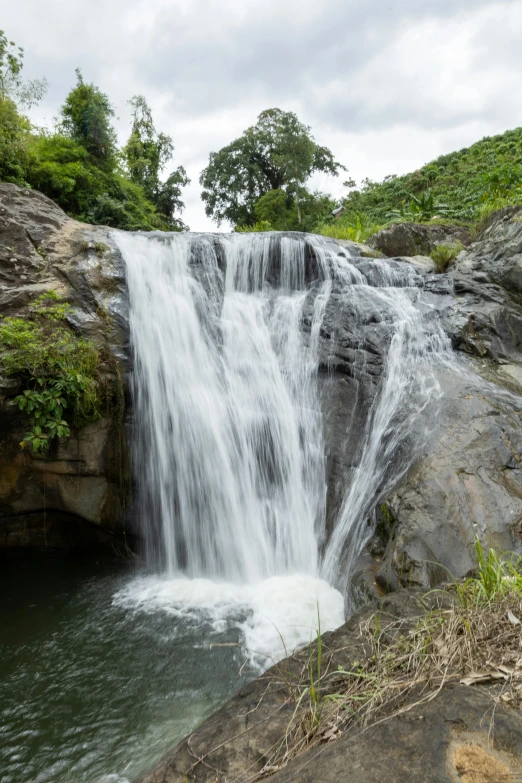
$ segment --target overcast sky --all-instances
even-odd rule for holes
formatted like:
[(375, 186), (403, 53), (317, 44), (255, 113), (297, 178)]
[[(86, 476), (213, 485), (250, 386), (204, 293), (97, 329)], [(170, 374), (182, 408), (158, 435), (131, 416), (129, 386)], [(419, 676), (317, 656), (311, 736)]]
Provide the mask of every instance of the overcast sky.
[[(1, 24), (8, 36), (26, 49), (25, 77), (47, 76), (50, 92), (33, 117), (49, 125), (75, 80), (74, 69), (80, 67), (86, 80), (94, 82), (111, 97), (118, 119), (117, 126), (122, 142), (129, 133), (128, 99), (137, 92), (145, 95), (152, 107), (157, 127), (172, 136), (176, 147), (174, 165), (184, 164), (193, 182), (185, 191), (185, 220), (192, 230), (215, 230), (215, 225), (205, 216), (197, 178), (209, 155), (234, 139), (267, 107), (293, 111), (310, 126), (318, 143), (328, 146), (357, 181), (410, 171), (440, 154), (464, 147), (483, 137), (522, 125), (522, 0), (178, 0), (20, 0), (3, 4)], [(312, 184), (340, 197), (344, 191), (341, 178), (319, 177)]]

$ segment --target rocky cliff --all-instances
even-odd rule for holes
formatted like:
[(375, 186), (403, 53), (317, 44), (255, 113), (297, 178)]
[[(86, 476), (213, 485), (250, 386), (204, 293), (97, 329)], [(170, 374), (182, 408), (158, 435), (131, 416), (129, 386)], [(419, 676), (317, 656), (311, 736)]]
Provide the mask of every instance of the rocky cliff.
[[(463, 355), (462, 373), (441, 378), (445, 393), (440, 424), (427, 453), (414, 466), (405, 480), (387, 500), (393, 532), (386, 546), (382, 562), (377, 571), (377, 583), (397, 588), (398, 584), (432, 586), (449, 574), (460, 578), (476, 566), (472, 544), (476, 536), (501, 551), (521, 550), (522, 539), (522, 208), (508, 208), (493, 216), (486, 231), (460, 255), (448, 274), (433, 277), (429, 284), (437, 295), (448, 293), (447, 283), (452, 294), (443, 311), (444, 324), (455, 349)], [(484, 378), (484, 384), (477, 383), (477, 376)]]
[[(438, 313), (456, 351), (463, 356), (460, 373), (440, 371), (444, 393), (440, 425), (399, 486), (379, 500), (374, 516), (376, 535), (361, 562), (357, 576), (374, 593), (404, 585), (434, 585), (448, 572), (460, 577), (474, 567), (473, 543), (476, 535), (499, 549), (519, 549), (522, 544), (522, 402), (522, 210), (508, 209), (494, 216), (483, 235), (462, 252), (448, 274), (436, 275), (431, 259), (416, 255), (407, 260), (432, 309)], [(123, 262), (112, 241), (110, 230), (76, 223), (40, 193), (0, 184), (0, 315), (26, 318), (34, 298), (51, 289), (72, 305), (67, 315), (68, 328), (96, 343), (101, 359), (101, 374), (119, 391), (100, 419), (78, 430), (43, 456), (19, 447), (28, 425), (12, 399), (21, 391), (16, 377), (0, 379), (0, 546), (68, 547), (101, 541), (111, 543), (124, 533), (130, 485), (125, 420), (130, 396), (127, 381), (130, 364), (128, 340), (128, 311)], [(328, 477), (328, 527), (332, 525), (354, 465), (385, 360), (386, 326), (371, 317), (355, 319), (339, 292), (332, 292), (319, 339), (324, 371), (321, 375)], [(411, 249), (419, 253), (418, 227), (402, 227), (400, 248), (390, 241), (376, 243), (382, 251)], [(360, 257), (353, 261), (368, 279), (381, 274), (378, 261)], [(352, 421), (352, 439), (346, 440), (346, 418)], [(307, 259), (307, 275), (313, 274), (314, 258)], [(277, 253), (270, 261), (277, 278)], [(357, 257), (358, 247), (350, 244), (349, 253)], [(395, 262), (402, 270), (405, 259)], [(191, 263), (197, 267), (197, 253)]]
[(52, 446), (49, 452), (33, 453), (31, 448), (21, 449), (20, 444), (28, 428), (27, 420), (13, 400), (21, 390), (17, 377), (0, 377), (0, 547), (63, 548), (85, 547), (100, 544), (120, 546), (125, 543), (126, 505), (129, 493), (128, 462), (124, 420), (125, 373), (128, 367), (128, 340), (126, 324), (126, 295), (122, 261), (108, 243), (107, 232), (72, 221), (50, 200), (37, 192), (6, 184), (0, 184), (0, 313), (2, 317), (27, 318), (32, 301), (50, 290), (72, 306), (66, 315), (67, 327), (74, 333), (93, 341), (100, 353), (100, 376), (115, 389), (111, 402), (96, 421), (71, 432), (71, 438)]

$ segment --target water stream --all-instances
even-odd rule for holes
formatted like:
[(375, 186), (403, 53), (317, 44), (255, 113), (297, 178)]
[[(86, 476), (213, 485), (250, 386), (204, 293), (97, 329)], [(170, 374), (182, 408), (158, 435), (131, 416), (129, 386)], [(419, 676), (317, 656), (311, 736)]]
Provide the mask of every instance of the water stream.
[[(452, 361), (450, 347), (419, 277), (409, 266), (385, 261), (359, 262), (323, 238), (299, 235), (151, 235), (114, 233), (126, 265), (134, 368), (134, 422), (133, 466), (137, 488), (136, 513), (145, 538), (145, 568), (111, 564), (57, 565), (41, 591), (42, 570), (26, 569), (27, 583), (12, 599), (3, 594), (5, 675), (0, 686), (0, 768), (6, 768), (5, 783), (121, 783), (132, 780), (252, 676), (314, 636), (319, 614), (323, 632), (339, 626), (352, 606), (348, 577), (372, 529), (367, 523), (378, 500), (386, 495), (422, 450), (435, 422), (440, 391), (437, 369)], [(369, 329), (381, 345), (383, 358), (361, 435), (355, 440), (355, 421), (347, 410), (342, 439), (354, 449), (340, 510), (327, 531), (327, 450), (323, 423), (321, 386), (338, 345), (337, 322), (356, 334), (350, 371), (357, 386), (366, 369), (365, 335)]]

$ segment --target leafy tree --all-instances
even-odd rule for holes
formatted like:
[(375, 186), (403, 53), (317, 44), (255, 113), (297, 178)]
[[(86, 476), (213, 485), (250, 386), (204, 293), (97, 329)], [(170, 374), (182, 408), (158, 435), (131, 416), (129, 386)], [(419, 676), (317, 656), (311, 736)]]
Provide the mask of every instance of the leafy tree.
[(267, 225), (271, 228), (264, 230), (296, 230), (313, 232), (320, 225), (331, 216), (331, 212), (336, 203), (328, 195), (318, 192), (311, 193), (303, 188), (301, 191), (299, 204), (295, 197), (295, 192), (287, 192), (281, 189), (269, 191), (259, 199), (255, 206), (255, 213), (257, 220), (257, 225)]
[(0, 30), (0, 101), (8, 98), (16, 104), (27, 107), (37, 104), (45, 94), (48, 87), (46, 79), (39, 79), (23, 82), (21, 74), (23, 68), (24, 50), (6, 38), (4, 31)]
[(279, 188), (267, 192), (258, 200), (254, 207), (256, 218), (259, 223), (265, 222), (271, 226), (274, 230), (286, 230), (290, 228), (291, 212), (293, 206), (291, 197), (283, 190)]
[(38, 102), (48, 88), (45, 79), (24, 83), (21, 76), (24, 54), (22, 49), (6, 38), (4, 32), (0, 30), (0, 180), (26, 185), (26, 171), (28, 160), (29, 135), (31, 128), (29, 121), (19, 113), (18, 106), (24, 105), (28, 107)]
[(85, 83), (80, 70), (76, 68), (77, 83), (67, 97), (61, 109), (61, 128), (64, 135), (69, 137), (85, 148), (97, 165), (108, 170), (113, 170), (116, 164), (116, 159), (117, 148), (115, 131), (111, 123), (111, 119), (114, 115), (114, 110), (107, 96), (94, 85)]
[(270, 190), (283, 190), (292, 194), (295, 200), (299, 224), (302, 218), (300, 203), (305, 192), (305, 183), (314, 172), (319, 171), (337, 175), (344, 167), (335, 160), (330, 150), (315, 143), (309, 127), (300, 122), (295, 113), (270, 108), (260, 114), (256, 124), (245, 131), (241, 137), (219, 151), (210, 155), (209, 165), (201, 173), (200, 182), (203, 187), (202, 197), (205, 204), (206, 214), (221, 223), (224, 219), (232, 223), (246, 224), (255, 222), (255, 204)]
[(28, 150), (30, 125), (29, 121), (18, 113), (15, 103), (9, 97), (0, 97), (0, 180), (24, 185), (29, 154)]
[(181, 199), (181, 189), (189, 183), (184, 167), (180, 166), (171, 173), (165, 182), (161, 181), (160, 176), (173, 155), (174, 147), (171, 137), (155, 130), (151, 111), (144, 97), (137, 94), (129, 102), (133, 110), (133, 121), (131, 135), (123, 151), (130, 179), (134, 183), (142, 187), (146, 196), (156, 207), (159, 212), (175, 230), (181, 230), (187, 227), (174, 214), (183, 212), (184, 204)]

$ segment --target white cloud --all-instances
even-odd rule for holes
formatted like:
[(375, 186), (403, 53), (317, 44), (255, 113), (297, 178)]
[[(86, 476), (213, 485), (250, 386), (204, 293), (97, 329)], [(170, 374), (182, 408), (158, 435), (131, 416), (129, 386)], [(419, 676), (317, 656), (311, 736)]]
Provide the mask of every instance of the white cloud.
[[(29, 78), (45, 75), (51, 83), (50, 95), (35, 114), (36, 120), (50, 122), (73, 83), (75, 66), (110, 95), (117, 109), (119, 133), (123, 139), (129, 130), (127, 99), (138, 92), (146, 95), (153, 109), (158, 127), (172, 135), (176, 145), (175, 165), (184, 163), (193, 182), (186, 192), (186, 220), (195, 231), (216, 228), (205, 216), (199, 196), (198, 177), (210, 154), (239, 135), (263, 109), (273, 106), (294, 110), (312, 128), (318, 142), (328, 145), (356, 179), (406, 172), (439, 155), (522, 123), (522, 107), (518, 98), (522, 64), (522, 4), (517, 0), (401, 0), (401, 4), (380, 0), (202, 0), (49, 0), (43, 8), (40, 0), (19, 0), (3, 9), (2, 24), (9, 36), (26, 49), (26, 74)], [(342, 195), (342, 178), (316, 178), (315, 186)]]

